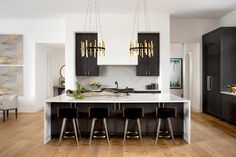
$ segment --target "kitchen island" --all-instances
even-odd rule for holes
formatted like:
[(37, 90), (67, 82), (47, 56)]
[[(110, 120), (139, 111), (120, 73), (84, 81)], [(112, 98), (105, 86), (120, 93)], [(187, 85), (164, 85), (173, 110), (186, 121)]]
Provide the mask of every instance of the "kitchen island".
[[(60, 130), (61, 124), (61, 120), (57, 118), (56, 112), (58, 107), (78, 107), (79, 111), (84, 111), (85, 114), (88, 109), (90, 106), (94, 107), (107, 106), (114, 115), (117, 115), (122, 112), (123, 107), (144, 107), (144, 111), (145, 115), (141, 121), (142, 131), (144, 135), (151, 137), (155, 137), (156, 122), (155, 113), (156, 107), (177, 107), (177, 118), (172, 118), (172, 123), (175, 136), (179, 136), (184, 139), (188, 143), (190, 143), (191, 109), (190, 101), (174, 95), (168, 93), (158, 94), (140, 94), (132, 93), (128, 95), (123, 94), (119, 96), (105, 96), (107, 95), (86, 97), (85, 99), (80, 100), (69, 97), (64, 94), (57, 96), (47, 100), (44, 107), (44, 143), (46, 144), (54, 137), (58, 137)], [(122, 136), (124, 128), (124, 120), (120, 117), (113, 116), (110, 118), (108, 118), (108, 129), (111, 136)], [(88, 118), (79, 118), (80, 124), (80, 128), (82, 135), (86, 136), (90, 129), (91, 120)], [(163, 124), (162, 128), (165, 129), (165, 124)]]

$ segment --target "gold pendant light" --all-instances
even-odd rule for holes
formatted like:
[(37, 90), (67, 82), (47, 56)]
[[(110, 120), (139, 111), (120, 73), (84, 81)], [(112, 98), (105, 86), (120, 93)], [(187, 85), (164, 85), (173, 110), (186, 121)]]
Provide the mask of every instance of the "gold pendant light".
[[(145, 22), (146, 32), (149, 32), (149, 19), (148, 15), (147, 6), (146, 0), (137, 0), (135, 13), (134, 20), (133, 28), (132, 39), (130, 43), (130, 49), (129, 47), (130, 55), (131, 56), (138, 55), (142, 57), (142, 59), (145, 55), (149, 57), (154, 57), (154, 44), (152, 40), (151, 41), (147, 39), (146, 39), (142, 42), (138, 42), (137, 39), (133, 42), (132, 40), (133, 40), (135, 29), (135, 25), (138, 33), (139, 29), (139, 15), (141, 11), (140, 10), (141, 5), (143, 6), (144, 12), (144, 16)], [(142, 4), (140, 3), (143, 2)]]
[[(90, 30), (91, 26), (92, 18), (92, 14), (94, 15), (95, 21), (95, 25), (97, 33), (99, 30), (98, 38), (100, 38), (100, 39), (99, 43), (97, 40), (89, 41), (90, 40), (81, 41), (81, 56), (84, 57), (88, 57), (90, 56), (95, 58), (98, 56), (105, 56), (105, 43), (103, 39), (102, 33), (101, 22), (100, 13), (98, 4), (98, 0), (88, 0), (86, 17), (84, 27), (84, 32), (86, 33), (92, 31)], [(89, 18), (88, 25), (87, 23), (87, 19)], [(87, 30), (88, 28), (88, 32)]]

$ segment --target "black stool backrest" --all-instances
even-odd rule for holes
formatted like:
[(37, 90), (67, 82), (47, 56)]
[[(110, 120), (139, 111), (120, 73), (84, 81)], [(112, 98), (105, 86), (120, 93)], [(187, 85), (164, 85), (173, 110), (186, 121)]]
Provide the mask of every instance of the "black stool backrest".
[(144, 116), (144, 109), (142, 108), (124, 108), (123, 114), (124, 118), (133, 119), (135, 119), (140, 118)]
[(159, 118), (164, 118), (162, 119), (167, 118), (169, 118), (174, 117), (174, 119), (177, 115), (177, 109), (175, 108), (158, 108), (157, 106), (156, 111), (156, 116)]
[(66, 118), (71, 119), (79, 117), (78, 116), (78, 109), (76, 108), (70, 108), (64, 107), (60, 107), (59, 106), (58, 111), (57, 113), (59, 118)]
[(101, 118), (101, 119), (109, 117), (109, 108), (95, 108), (91, 107), (93, 108), (89, 108), (89, 117), (94, 118)]

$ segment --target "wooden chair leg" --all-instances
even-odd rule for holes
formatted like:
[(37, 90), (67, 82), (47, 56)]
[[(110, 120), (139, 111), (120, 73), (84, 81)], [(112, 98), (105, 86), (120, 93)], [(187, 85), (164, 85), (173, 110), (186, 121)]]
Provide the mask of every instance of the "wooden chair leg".
[(18, 116), (18, 111), (16, 107), (15, 112), (16, 120)]
[(5, 122), (5, 110), (3, 110), (3, 122)]
[(7, 110), (7, 119), (9, 116), (9, 110)]

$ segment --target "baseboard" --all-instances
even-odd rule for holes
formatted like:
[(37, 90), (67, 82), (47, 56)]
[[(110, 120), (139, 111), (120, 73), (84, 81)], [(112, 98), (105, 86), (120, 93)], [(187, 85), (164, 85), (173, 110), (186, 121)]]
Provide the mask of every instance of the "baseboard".
[(43, 110), (43, 105), (36, 105), (32, 106), (26, 105), (22, 105), (18, 107), (18, 112), (23, 113), (35, 113), (40, 111)]
[(200, 109), (193, 106), (191, 106), (191, 110), (195, 112), (201, 112), (201, 110)]

